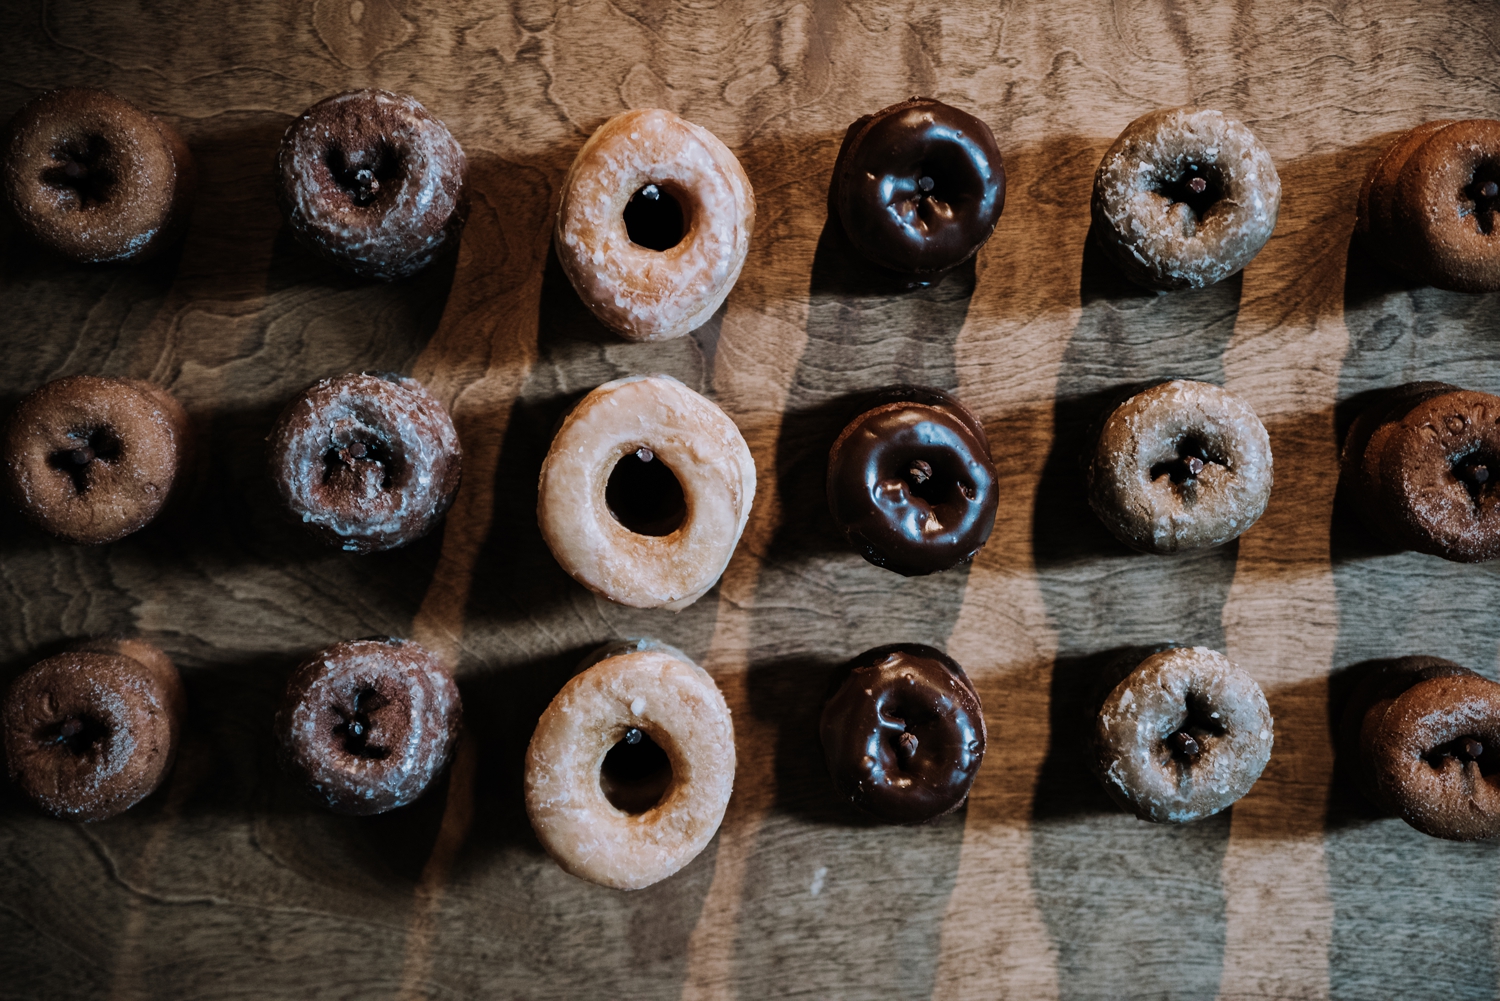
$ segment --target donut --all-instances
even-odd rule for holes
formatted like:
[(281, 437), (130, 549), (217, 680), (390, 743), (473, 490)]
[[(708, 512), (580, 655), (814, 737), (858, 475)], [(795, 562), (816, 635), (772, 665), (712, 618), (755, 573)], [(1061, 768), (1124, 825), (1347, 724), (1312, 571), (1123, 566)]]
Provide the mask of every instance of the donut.
[(1272, 459), (1268, 434), (1252, 408), (1239, 397), (1210, 383), (1173, 379), (1128, 398), (1108, 416), (1097, 439), (1086, 472), (1090, 507), (1110, 532), (1127, 545), (1142, 552), (1166, 554), (1219, 546), (1238, 537), (1258, 520), (1267, 506), (1273, 484)]
[(919, 387), (892, 387), (883, 395), (896, 398), (863, 412), (844, 428), (830, 448), (826, 488), (830, 511), (839, 530), (868, 562), (906, 576), (933, 574), (970, 561), (990, 537), (999, 501), (996, 476), (983, 426), (955, 397), (941, 390)]
[(391, 373), (360, 373), (318, 381), (282, 412), (268, 439), (271, 475), (288, 510), (319, 538), (348, 552), (367, 553), (398, 548), (427, 535), (438, 523), (454, 501), (461, 480), (461, 450), (455, 428), (444, 406), (416, 380)]
[(1391, 390), (1362, 413), (1351, 426), (1342, 455), (1341, 477), (1355, 510), (1373, 534), (1388, 544), (1460, 562), (1478, 562), (1500, 557), (1500, 495), (1490, 473), (1500, 474), (1500, 398), (1439, 383), (1414, 383)]
[(991, 236), (1004, 208), (1007, 175), (990, 127), (976, 117), (934, 99), (915, 97), (854, 121), (845, 134), (830, 184), (830, 204), (853, 247), (869, 262), (917, 285), (930, 284), (974, 255)]
[(1431, 836), (1450, 840), (1465, 841), (1500, 837), (1500, 753), (1500, 685), (1470, 671), (1431, 677), (1412, 685), (1393, 700), (1367, 737), (1368, 763), (1379, 799), (1415, 828)]
[(167, 391), (144, 381), (77, 376), (50, 382), (26, 397), (6, 424), (0, 442), (6, 493), (28, 520), (62, 540), (85, 544), (100, 544), (119, 540), (152, 522), (172, 495), (188, 456), (187, 413)]
[(1500, 149), (1500, 121), (1477, 119), (1450, 123), (1433, 131), (1408, 154), (1390, 193), (1390, 229), (1385, 235), (1389, 256), (1412, 275), (1430, 285), (1454, 291), (1482, 293), (1500, 290)]
[(175, 757), (187, 704), (178, 670), (160, 649), (138, 638), (106, 637), (77, 644), (68, 651), (35, 664), (12, 683), (0, 708), (5, 753), (12, 782), (42, 810), (59, 818), (94, 822), (120, 814), (158, 789)]
[[(734, 733), (727, 705), (711, 677), (677, 649), (645, 640), (632, 648), (594, 663), (567, 683), (540, 717), (526, 752), (524, 787), (528, 818), (545, 851), (569, 874), (616, 889), (640, 889), (668, 877), (692, 861), (712, 839), (722, 820), (732, 789), (735, 767)], [(655, 747), (665, 756), (671, 775), (654, 799), (617, 806), (608, 788), (611, 758), (633, 746)]]
[(706, 322), (726, 299), (745, 263), (755, 214), (754, 192), (736, 157), (713, 134), (667, 110), (649, 109), (624, 112), (601, 125), (580, 149), (566, 177), (555, 229), (555, 248), (559, 262), (584, 304), (602, 324), (631, 341), (656, 341), (682, 336)]
[(840, 796), (885, 823), (908, 824), (925, 822), (955, 811), (966, 802), (986, 748), (986, 726), (978, 694), (957, 662), (934, 648), (919, 644), (891, 644), (868, 650), (851, 662), (841, 684), (825, 705), (820, 718), (820, 735), (829, 772)]
[(635, 607), (679, 610), (695, 602), (717, 582), (729, 561), (746, 524), (757, 484), (752, 455), (735, 424), (719, 407), (668, 375), (621, 378), (595, 388), (567, 414), (552, 442), (539, 476), (538, 521), (543, 537), (560, 566), (579, 583), (613, 602)]
[(1374, 805), (1395, 812), (1378, 789), (1370, 766), (1375, 742), (1385, 715), (1397, 697), (1418, 683), (1432, 678), (1474, 674), (1454, 662), (1430, 656), (1409, 656), (1375, 662), (1360, 677), (1340, 715), (1338, 733), (1338, 756), (1350, 765), (1348, 770), (1358, 791)]
[(1203, 647), (1169, 649), (1147, 657), (1107, 696), (1097, 716), (1093, 737), (1093, 765), (1108, 794), (1121, 806), (1143, 820), (1164, 823), (1187, 823), (1217, 813), (1246, 795), (1269, 762), (1273, 741), (1273, 720), (1260, 685), (1220, 653)]
[(389, 280), (412, 276), (458, 245), (466, 214), (464, 192), (467, 170), (465, 153), (446, 127), (412, 97), (375, 89), (365, 89), (332, 96), (308, 108), (287, 128), (278, 151), (276, 189), (279, 206), (297, 240), (315, 255), (337, 267), (364, 279)]
[(196, 167), (186, 143), (173, 127), (114, 94), (94, 89), (70, 88), (46, 92), (21, 107), (0, 137), (0, 201), (21, 231), (43, 247), (82, 264), (146, 260), (176, 240), (186, 229), (196, 186)]
[(1396, 181), (1412, 152), (1437, 131), (1454, 122), (1450, 118), (1421, 124), (1401, 134), (1372, 164), (1360, 191), (1357, 202), (1355, 232), (1363, 237), (1373, 238), (1372, 248), (1384, 262), (1400, 271), (1404, 266), (1400, 260), (1409, 249), (1391, 245), (1388, 239), (1393, 227), (1393, 197)]
[(1269, 154), (1246, 126), (1214, 109), (1175, 108), (1150, 112), (1128, 125), (1103, 157), (1095, 176), (1092, 201), (1094, 232), (1103, 249), (1132, 281), (1158, 291), (1206, 287), (1239, 272), (1259, 253), (1275, 227), (1280, 201), (1280, 180)]

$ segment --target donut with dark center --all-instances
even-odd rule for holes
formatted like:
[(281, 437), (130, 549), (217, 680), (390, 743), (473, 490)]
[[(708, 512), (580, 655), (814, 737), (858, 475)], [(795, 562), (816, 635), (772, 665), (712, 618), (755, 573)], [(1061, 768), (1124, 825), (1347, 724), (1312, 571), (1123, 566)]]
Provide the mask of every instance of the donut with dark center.
[(368, 553), (400, 547), (428, 534), (451, 506), (461, 480), (461, 452), (456, 431), (444, 406), (416, 380), (394, 374), (361, 373), (319, 381), (286, 408), (269, 437), (271, 473), (281, 496), (294, 517), (327, 542), (350, 552)]
[(276, 713), (274, 728), (279, 753), (286, 769), (329, 809), (345, 814), (373, 815), (404, 806), (417, 799), (450, 759), (460, 731), (462, 710), (458, 687), (434, 654), (415, 643), (395, 638), (377, 637), (337, 643), (301, 665), (292, 676)]
[(822, 710), (820, 734), (828, 770), (842, 798), (887, 823), (922, 823), (954, 811), (965, 803), (986, 749), (987, 732), (979, 697), (960, 665), (939, 650), (920, 644), (892, 644), (868, 650), (850, 663), (846, 677)]
[(90, 263), (136, 261), (153, 255), (183, 235), (197, 184), (194, 161), (184, 140), (171, 126), (119, 97), (101, 90), (71, 88), (47, 92), (29, 102), (13, 117), (0, 140), (0, 201), (24, 233), (46, 248), (75, 261)]
[(918, 285), (930, 284), (974, 255), (992, 234), (1005, 205), (1006, 173), (990, 127), (972, 115), (933, 99), (915, 97), (854, 121), (847, 131), (835, 165), (830, 190), (830, 204), (854, 247), (869, 261)]
[(188, 420), (183, 408), (166, 390), (143, 381), (77, 376), (50, 382), (27, 397), (6, 424), (0, 444), (4, 465), (4, 487), (12, 502), (37, 526), (66, 541), (88, 544), (113, 542), (151, 523), (171, 496), (189, 455)]
[(971, 560), (991, 534), (998, 505), (996, 476), (982, 423), (953, 396), (941, 390), (917, 387), (894, 387), (884, 395), (899, 398), (862, 413), (843, 430), (830, 449), (827, 480), (828, 503), (835, 523), (851, 544), (871, 563), (909, 577), (939, 572)]
[(278, 157), (276, 185), (279, 204), (298, 241), (321, 258), (360, 277), (382, 281), (413, 275), (456, 246), (465, 220), (464, 188), (467, 170), (465, 154), (447, 128), (412, 97), (369, 88), (328, 98), (307, 109), (285, 132)]
[(103, 820), (123, 812), (158, 788), (173, 763), (185, 711), (185, 694), (177, 670), (162, 651), (139, 639), (106, 638), (79, 643), (71, 650), (37, 663), (13, 682), (0, 709), (5, 752), (12, 781), (40, 808), (55, 817), (83, 821)]

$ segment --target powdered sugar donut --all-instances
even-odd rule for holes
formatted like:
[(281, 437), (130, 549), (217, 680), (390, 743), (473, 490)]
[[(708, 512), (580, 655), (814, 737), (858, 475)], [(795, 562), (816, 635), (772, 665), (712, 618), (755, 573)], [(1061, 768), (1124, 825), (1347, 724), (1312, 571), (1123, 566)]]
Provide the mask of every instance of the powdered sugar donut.
[[(734, 734), (727, 705), (711, 677), (678, 650), (652, 641), (639, 641), (624, 652), (598, 662), (568, 682), (540, 718), (526, 754), (525, 794), (528, 817), (542, 845), (566, 872), (617, 889), (641, 889), (674, 874), (698, 855), (717, 832), (730, 798), (735, 768)], [(605, 790), (607, 759), (616, 748), (644, 745), (648, 740), (664, 753), (672, 773), (658, 799), (635, 813), (616, 807)]]
[(707, 321), (722, 303), (739, 276), (747, 254), (755, 210), (754, 192), (736, 157), (710, 132), (666, 110), (646, 109), (619, 114), (600, 127), (581, 148), (567, 176), (556, 224), (555, 241), (559, 261), (583, 301), (601, 322), (630, 340), (659, 340), (682, 336)]
[(730, 560), (747, 520), (756, 489), (756, 473), (750, 453), (734, 422), (719, 407), (668, 375), (616, 379), (593, 390), (567, 416), (552, 443), (540, 474), (538, 520), (543, 536), (560, 565), (580, 583), (611, 600), (635, 607), (681, 609), (693, 603), (715, 584)]

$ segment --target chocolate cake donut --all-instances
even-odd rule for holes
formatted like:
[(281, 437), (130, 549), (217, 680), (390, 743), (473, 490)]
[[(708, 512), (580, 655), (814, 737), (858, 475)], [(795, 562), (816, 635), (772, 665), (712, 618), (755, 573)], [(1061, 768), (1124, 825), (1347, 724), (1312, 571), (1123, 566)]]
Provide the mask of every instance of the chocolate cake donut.
[(318, 381), (285, 409), (269, 437), (271, 473), (280, 495), (293, 515), (324, 541), (350, 552), (368, 553), (400, 547), (429, 534), (452, 504), (461, 480), (461, 451), (456, 431), (444, 406), (416, 380), (391, 373), (362, 373)]
[(0, 444), (6, 494), (30, 521), (57, 537), (76, 543), (95, 544), (116, 541), (142, 528), (156, 517), (172, 494), (188, 455), (187, 415), (168, 391), (144, 381), (75, 376), (48, 383), (25, 398), (6, 424)]
[(0, 711), (0, 721), (11, 781), (39, 807), (55, 817), (81, 821), (103, 820), (125, 811), (158, 788), (173, 763), (185, 712), (185, 694), (177, 670), (162, 651), (141, 639), (108, 637), (79, 643), (69, 651), (39, 662), (12, 682)]
[(1437, 672), (1402, 691), (1376, 719), (1366, 718), (1363, 740), (1377, 798), (1416, 829), (1434, 837), (1462, 841), (1500, 837), (1500, 713), (1500, 685), (1469, 671)]
[(403, 278), (421, 271), (441, 254), (456, 248), (465, 218), (464, 188), (468, 166), (464, 152), (447, 128), (412, 97), (372, 88), (332, 96), (308, 108), (285, 132), (278, 157), (276, 184), (279, 206), (300, 243), (327, 262), (363, 278), (381, 280)]
[(1343, 450), (1341, 478), (1346, 495), (1371, 532), (1389, 544), (1459, 562), (1480, 562), (1500, 556), (1500, 496), (1490, 471), (1500, 472), (1500, 398), (1439, 383), (1414, 383), (1393, 389), (1365, 410), (1352, 424)]
[(1338, 755), (1349, 766), (1348, 772), (1359, 792), (1372, 803), (1391, 812), (1395, 812), (1378, 788), (1370, 765), (1381, 724), (1387, 711), (1399, 696), (1417, 684), (1432, 678), (1472, 675), (1471, 671), (1451, 661), (1429, 656), (1409, 656), (1376, 662), (1358, 681), (1340, 715), (1338, 735)]
[(1273, 482), (1272, 459), (1268, 434), (1251, 407), (1235, 395), (1209, 383), (1174, 379), (1132, 396), (1109, 415), (1096, 442), (1087, 471), (1089, 505), (1114, 536), (1138, 551), (1165, 554), (1219, 546), (1238, 537), (1258, 520), (1268, 504)]
[(1269, 153), (1246, 126), (1212, 109), (1178, 108), (1151, 112), (1131, 122), (1105, 154), (1095, 175), (1092, 204), (1094, 232), (1101, 246), (1132, 281), (1158, 291), (1205, 287), (1238, 273), (1259, 253), (1274, 229), (1279, 209), (1280, 181)]
[(922, 823), (954, 811), (966, 801), (985, 752), (987, 732), (979, 697), (960, 665), (939, 650), (920, 644), (892, 644), (868, 650), (850, 663), (847, 675), (821, 712), (820, 735), (829, 772), (840, 795), (857, 807), (888, 823)]
[(1162, 823), (1186, 823), (1217, 813), (1243, 797), (1257, 781), (1271, 756), (1274, 723), (1260, 685), (1220, 653), (1203, 647), (1169, 649), (1149, 656), (1112, 690), (1098, 713), (1093, 740), (1093, 765), (1108, 794), (1118, 803), (1141, 819)]
[(826, 489), (830, 511), (838, 528), (868, 562), (908, 577), (936, 573), (971, 560), (990, 537), (998, 505), (996, 476), (983, 426), (955, 397), (941, 390), (918, 387), (892, 387), (881, 395), (891, 400), (864, 412), (844, 428), (830, 449)]
[(374, 815), (407, 805), (417, 799), (449, 761), (460, 733), (462, 710), (458, 687), (434, 654), (412, 641), (383, 637), (340, 642), (320, 652), (299, 667), (289, 681), (274, 719), (275, 738), (284, 767), (330, 810), (351, 815)]
[(974, 255), (990, 237), (1004, 208), (1007, 175), (991, 130), (981, 119), (931, 98), (914, 97), (857, 120), (847, 129), (832, 175), (829, 206), (857, 251), (873, 264), (912, 285), (929, 285)]
[(46, 248), (75, 261), (87, 263), (136, 261), (152, 256), (184, 233), (195, 191), (196, 168), (186, 143), (171, 126), (116, 95), (93, 89), (71, 88), (47, 92), (27, 103), (14, 115), (0, 140), (0, 202), (24, 233)]

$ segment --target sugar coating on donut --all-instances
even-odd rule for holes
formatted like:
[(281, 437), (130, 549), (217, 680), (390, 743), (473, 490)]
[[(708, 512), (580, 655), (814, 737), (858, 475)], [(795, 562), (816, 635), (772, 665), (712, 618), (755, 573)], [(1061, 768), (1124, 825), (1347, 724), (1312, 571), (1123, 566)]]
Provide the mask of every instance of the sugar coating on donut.
[[(1170, 649), (1148, 657), (1108, 695), (1097, 717), (1094, 735), (1094, 767), (1111, 798), (1142, 819), (1161, 823), (1186, 823), (1217, 813), (1246, 795), (1268, 763), (1273, 743), (1273, 721), (1261, 687), (1220, 652), (1202, 647)], [(1175, 752), (1168, 739), (1183, 729), (1191, 731), (1199, 750), (1190, 760)]]
[[(1455, 291), (1480, 293), (1500, 290), (1500, 121), (1477, 119), (1453, 122), (1431, 132), (1408, 153), (1388, 196), (1390, 205), (1389, 253), (1411, 273), (1434, 286)], [(1495, 194), (1483, 195), (1478, 192), (1487, 183), (1495, 188)]]
[[(630, 340), (659, 340), (681, 336), (706, 322), (721, 305), (738, 278), (747, 256), (755, 212), (754, 190), (737, 159), (711, 132), (668, 111), (648, 108), (619, 114), (597, 129), (580, 150), (564, 182), (555, 235), (558, 259), (582, 300), (602, 323)], [(686, 230), (680, 242), (663, 252), (632, 243), (624, 221), (624, 211), (631, 198), (649, 183), (665, 189), (683, 208)]]
[(407, 544), (431, 532), (451, 505), (460, 485), (462, 456), (457, 433), (445, 408), (417, 380), (400, 376), (363, 373), (318, 381), (285, 410), (269, 437), (271, 471), (279, 491), (292, 514), (324, 539), (350, 552), (382, 551)]
[[(538, 521), (544, 538), (561, 567), (586, 587), (615, 602), (636, 607), (662, 607), (677, 611), (693, 603), (716, 583), (731, 558), (748, 518), (757, 485), (752, 455), (736, 425), (718, 406), (667, 375), (622, 378), (597, 387), (567, 415), (544, 460), (539, 482)], [(688, 510), (679, 528), (665, 536), (649, 536), (630, 531), (615, 518), (606, 502), (605, 489), (616, 462), (645, 446), (672, 471), (682, 488)]]
[[(1279, 212), (1280, 181), (1269, 153), (1246, 126), (1212, 109), (1177, 108), (1151, 112), (1131, 122), (1105, 154), (1096, 172), (1092, 205), (1096, 232), (1106, 250), (1131, 280), (1155, 290), (1199, 288), (1221, 281), (1244, 268), (1270, 238)], [(1162, 190), (1180, 182), (1191, 165), (1212, 173), (1219, 197), (1199, 215), (1185, 201), (1176, 201)]]
[[(708, 674), (672, 648), (650, 647), (604, 659), (568, 681), (540, 718), (526, 753), (525, 796), (529, 820), (544, 848), (566, 872), (617, 889), (639, 889), (669, 877), (697, 856), (717, 832), (731, 795), (736, 761), (733, 727), (724, 697)], [(599, 779), (604, 757), (633, 728), (643, 731), (667, 754), (673, 778), (657, 804), (640, 814), (628, 814), (608, 802)]]
[[(1259, 519), (1267, 506), (1273, 485), (1272, 456), (1268, 434), (1252, 408), (1236, 395), (1209, 383), (1174, 379), (1131, 397), (1108, 416), (1095, 447), (1088, 470), (1089, 503), (1099, 518), (1120, 541), (1145, 552), (1174, 553), (1221, 545), (1241, 535)], [(1187, 465), (1195, 449), (1202, 457), (1192, 468)]]

